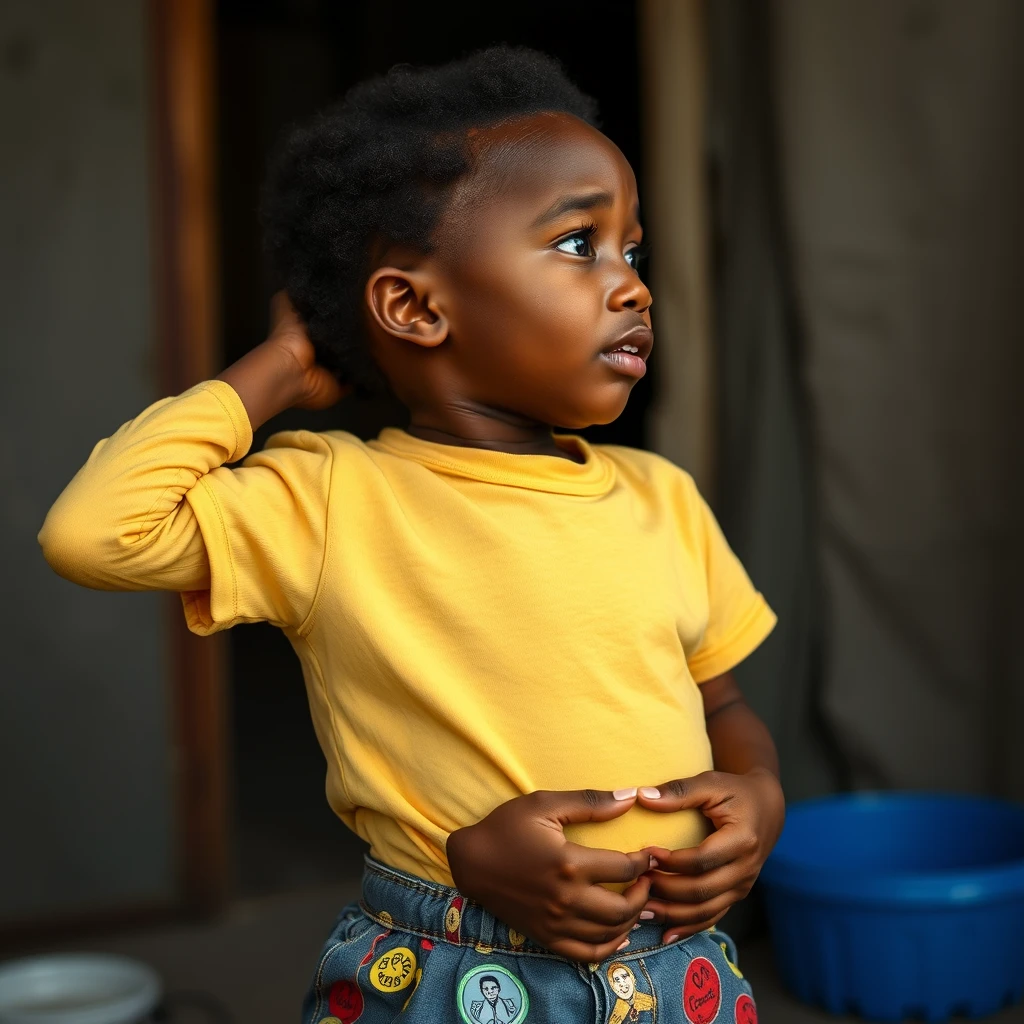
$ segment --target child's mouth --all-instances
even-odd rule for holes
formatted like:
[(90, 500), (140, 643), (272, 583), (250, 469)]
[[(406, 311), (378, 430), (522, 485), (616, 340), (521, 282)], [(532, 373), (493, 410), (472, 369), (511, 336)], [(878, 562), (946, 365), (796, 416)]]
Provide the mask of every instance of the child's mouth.
[(607, 362), (617, 372), (639, 379), (644, 376), (646, 369), (646, 361), (638, 354), (638, 350), (633, 350), (625, 347), (608, 352), (601, 353), (601, 358)]
[(619, 338), (609, 347), (599, 354), (616, 372), (639, 379), (644, 376), (646, 369), (646, 359), (653, 347), (653, 331), (645, 325), (638, 325)]

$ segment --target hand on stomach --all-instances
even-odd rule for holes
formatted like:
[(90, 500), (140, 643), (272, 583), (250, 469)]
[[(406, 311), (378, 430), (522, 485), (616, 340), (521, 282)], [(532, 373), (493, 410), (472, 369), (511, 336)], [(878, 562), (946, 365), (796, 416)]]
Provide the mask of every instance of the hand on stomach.
[[(672, 850), (690, 848), (699, 845), (712, 829), (707, 819), (698, 810), (685, 810), (670, 812), (658, 812), (636, 805), (620, 816), (603, 822), (568, 823), (564, 825), (564, 833), (568, 841), (592, 848), (608, 849), (623, 852), (634, 852), (650, 846), (658, 846)], [(622, 883), (603, 883), (608, 889), (621, 892), (627, 886)]]

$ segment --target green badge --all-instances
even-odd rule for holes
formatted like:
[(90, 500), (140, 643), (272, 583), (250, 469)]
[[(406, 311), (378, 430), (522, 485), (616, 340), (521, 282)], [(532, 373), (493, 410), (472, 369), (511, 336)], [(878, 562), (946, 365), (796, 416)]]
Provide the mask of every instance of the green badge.
[(483, 964), (472, 969), (463, 976), (459, 984), (457, 999), (459, 1011), (466, 1024), (519, 1024), (526, 1019), (529, 1006), (529, 998), (525, 987), (517, 977), (505, 968), (496, 964)]

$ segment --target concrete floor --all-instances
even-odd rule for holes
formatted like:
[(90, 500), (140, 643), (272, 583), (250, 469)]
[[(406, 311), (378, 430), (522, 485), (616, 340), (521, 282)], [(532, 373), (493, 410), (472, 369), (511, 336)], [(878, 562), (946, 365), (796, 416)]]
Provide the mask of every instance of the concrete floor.
[[(177, 925), (128, 932), (76, 942), (74, 949), (120, 953), (144, 960), (159, 970), (168, 991), (211, 996), (230, 1009), (231, 1020), (237, 1024), (286, 1024), (298, 1020), (298, 1008), (320, 948), (338, 909), (357, 894), (355, 882), (289, 894), (240, 901), (221, 919), (209, 924)], [(755, 989), (761, 1024), (838, 1024), (855, 1018), (835, 1018), (796, 1003), (780, 987), (772, 967), (770, 947), (765, 939), (756, 939), (740, 946), (741, 966)], [(219, 1019), (196, 1006), (173, 1017), (173, 1024), (211, 1024)], [(1024, 1006), (1018, 1006), (988, 1019), (999, 1024), (1024, 1024)]]

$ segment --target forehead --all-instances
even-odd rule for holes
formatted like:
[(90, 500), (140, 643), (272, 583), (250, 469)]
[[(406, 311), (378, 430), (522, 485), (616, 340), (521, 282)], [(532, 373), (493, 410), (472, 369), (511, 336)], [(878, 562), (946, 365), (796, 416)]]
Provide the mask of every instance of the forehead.
[(607, 190), (631, 211), (636, 202), (636, 182), (632, 169), (617, 146), (595, 128), (568, 114), (541, 113), (493, 127), (470, 131), (469, 142), (474, 158), (474, 169), (457, 187), (452, 206), (464, 212), (473, 207), (505, 212), (515, 207), (527, 216), (541, 212), (564, 194)]

